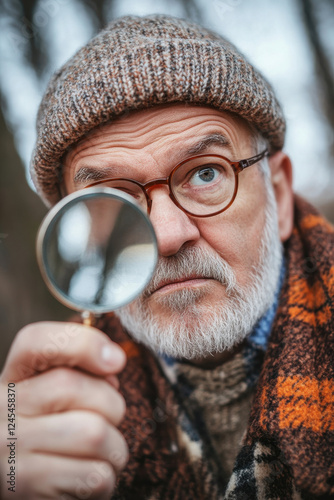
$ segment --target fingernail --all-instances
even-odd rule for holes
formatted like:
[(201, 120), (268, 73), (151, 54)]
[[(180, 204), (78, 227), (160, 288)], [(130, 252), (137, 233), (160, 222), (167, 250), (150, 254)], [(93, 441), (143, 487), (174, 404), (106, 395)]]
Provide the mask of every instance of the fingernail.
[(118, 365), (124, 361), (124, 355), (121, 349), (116, 347), (108, 346), (110, 345), (104, 345), (102, 349), (102, 358), (105, 363), (109, 365)]

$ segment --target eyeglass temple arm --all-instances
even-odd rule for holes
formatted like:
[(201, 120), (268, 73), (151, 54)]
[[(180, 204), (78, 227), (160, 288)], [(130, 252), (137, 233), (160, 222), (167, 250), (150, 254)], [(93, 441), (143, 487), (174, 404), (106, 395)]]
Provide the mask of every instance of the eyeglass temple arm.
[(238, 162), (239, 166), (242, 170), (254, 164), (262, 159), (266, 156), (269, 156), (269, 154), (268, 150), (266, 150), (261, 153), (248, 159), (242, 160)]

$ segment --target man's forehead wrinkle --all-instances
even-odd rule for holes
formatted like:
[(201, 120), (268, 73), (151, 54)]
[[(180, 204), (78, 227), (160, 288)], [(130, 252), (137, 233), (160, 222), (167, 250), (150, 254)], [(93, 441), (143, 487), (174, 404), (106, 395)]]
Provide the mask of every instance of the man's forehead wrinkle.
[[(82, 165), (75, 174), (73, 179), (75, 184), (78, 184), (90, 181), (92, 182), (110, 177), (123, 177), (125, 166), (116, 164), (111, 167), (106, 164), (102, 166), (94, 165), (94, 155), (89, 155), (89, 161), (85, 154), (81, 155), (83, 149), (78, 154), (76, 160), (86, 160), (86, 165)], [(212, 146), (224, 147), (231, 151), (233, 150), (231, 142), (225, 135), (219, 132), (214, 132), (202, 137), (190, 146), (188, 141), (186, 146), (178, 144), (174, 153), (174, 163), (168, 166), (172, 169), (178, 162), (182, 161), (188, 157), (207, 152), (208, 148)], [(119, 145), (114, 146), (118, 154), (124, 149), (124, 152), (138, 149), (129, 142), (127, 146)], [(170, 161), (170, 151), (164, 147), (164, 153)], [(135, 161), (132, 166), (135, 170)], [(111, 149), (109, 154), (113, 155)], [(128, 164), (130, 159), (126, 160)], [(87, 166), (87, 159), (89, 163)], [(119, 157), (116, 159), (119, 161)], [(150, 145), (145, 146), (149, 147)]]
[(65, 157), (65, 163), (66, 167), (73, 168), (75, 168), (76, 164), (82, 160), (83, 159), (87, 158), (87, 153), (93, 144), (90, 136), (87, 138), (83, 139), (79, 142), (69, 151)]

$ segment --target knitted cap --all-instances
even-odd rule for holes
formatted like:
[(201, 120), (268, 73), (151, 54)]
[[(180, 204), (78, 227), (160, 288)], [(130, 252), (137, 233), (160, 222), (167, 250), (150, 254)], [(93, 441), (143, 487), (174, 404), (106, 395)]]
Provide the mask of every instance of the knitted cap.
[(144, 17), (125, 17), (116, 19), (73, 56), (52, 78), (44, 96), (39, 110), (37, 124), (37, 140), (31, 164), (32, 177), (39, 193), (49, 205), (59, 200), (59, 183), (61, 178), (62, 158), (68, 147), (76, 142), (95, 127), (107, 122), (129, 110), (146, 108), (161, 104), (180, 102), (211, 106), (219, 110), (226, 110), (237, 114), (254, 124), (269, 142), (272, 151), (281, 149), (284, 141), (285, 123), (282, 111), (269, 84), (228, 41), (214, 33), (188, 21), (163, 15)]

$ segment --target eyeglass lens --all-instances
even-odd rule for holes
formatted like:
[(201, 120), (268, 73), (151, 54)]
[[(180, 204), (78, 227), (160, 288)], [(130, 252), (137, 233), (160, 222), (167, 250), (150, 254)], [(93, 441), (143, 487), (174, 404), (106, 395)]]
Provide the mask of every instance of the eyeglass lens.
[[(172, 194), (182, 208), (194, 215), (209, 215), (224, 209), (229, 203), (233, 197), (235, 186), (235, 176), (233, 168), (230, 163), (221, 157), (209, 156), (194, 158), (180, 165), (173, 173), (171, 177), (170, 183)], [(134, 182), (127, 180), (119, 180), (115, 179), (104, 182), (103, 185), (121, 190), (134, 197), (145, 211), (147, 208), (147, 200), (143, 189)]]
[(231, 165), (222, 158), (208, 156), (206, 157), (194, 158), (182, 164), (173, 174), (171, 181), (172, 191), (179, 204), (186, 210), (193, 214), (204, 215), (214, 213), (223, 209), (230, 201), (234, 193), (235, 181), (234, 171)]

